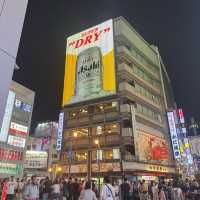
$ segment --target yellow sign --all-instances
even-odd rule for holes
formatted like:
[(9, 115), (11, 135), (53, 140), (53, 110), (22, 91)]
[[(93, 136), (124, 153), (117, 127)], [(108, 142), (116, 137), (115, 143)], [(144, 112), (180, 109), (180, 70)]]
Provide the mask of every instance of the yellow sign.
[(64, 81), (63, 102), (63, 106), (69, 104), (80, 102), (107, 96), (112, 95), (116, 93), (115, 65), (114, 58), (114, 52), (113, 29), (113, 23), (111, 19), (98, 25), (76, 34), (68, 37), (67, 42), (66, 54), (65, 75)]

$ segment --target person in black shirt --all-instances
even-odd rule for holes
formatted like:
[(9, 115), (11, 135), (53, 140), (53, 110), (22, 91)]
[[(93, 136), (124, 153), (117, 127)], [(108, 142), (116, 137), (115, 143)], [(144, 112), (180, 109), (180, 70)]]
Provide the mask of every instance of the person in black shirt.
[(124, 178), (124, 182), (122, 183), (120, 187), (121, 195), (121, 199), (125, 200), (129, 200), (130, 198), (129, 191), (130, 193), (130, 185), (128, 183), (126, 178)]

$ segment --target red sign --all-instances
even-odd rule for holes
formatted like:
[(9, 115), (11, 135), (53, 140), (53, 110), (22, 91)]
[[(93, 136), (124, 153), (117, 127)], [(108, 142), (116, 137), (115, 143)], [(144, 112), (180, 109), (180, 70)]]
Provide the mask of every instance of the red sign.
[(22, 160), (22, 152), (17, 151), (13, 150), (4, 149), (0, 148), (0, 160)]
[(150, 149), (152, 157), (151, 159), (154, 160), (164, 160), (168, 159), (169, 155), (168, 148), (168, 144), (167, 146), (166, 142), (162, 142), (158, 141), (160, 142), (156, 144), (156, 143), (158, 139), (155, 137), (151, 137), (150, 143), (151, 151)]
[(182, 109), (178, 109), (179, 119), (180, 117), (180, 121), (183, 125), (185, 123), (183, 111)]
[(10, 129), (10, 131), (21, 135), (25, 135), (28, 134), (28, 127), (14, 122), (11, 122)]

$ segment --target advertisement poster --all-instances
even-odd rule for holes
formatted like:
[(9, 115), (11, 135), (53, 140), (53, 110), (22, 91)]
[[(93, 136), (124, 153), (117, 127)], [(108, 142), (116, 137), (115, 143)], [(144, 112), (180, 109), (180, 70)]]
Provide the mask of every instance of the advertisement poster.
[(107, 96), (112, 95), (116, 93), (115, 67), (114, 56), (113, 26), (112, 20), (108, 20), (96, 26), (90, 28), (86, 30), (71, 36), (67, 38), (66, 56), (65, 73), (64, 83), (63, 102), (63, 106), (69, 104), (75, 103)]
[(154, 136), (151, 135), (146, 133), (140, 132), (139, 135), (139, 154), (140, 160), (145, 161), (157, 161), (164, 162), (168, 161), (169, 157), (168, 145), (166, 141), (162, 138)]
[(28, 169), (28, 168), (35, 169), (35, 168), (38, 169), (42, 169), (47, 168), (47, 162), (48, 156), (47, 152), (43, 151), (27, 151), (26, 153), (24, 167)]

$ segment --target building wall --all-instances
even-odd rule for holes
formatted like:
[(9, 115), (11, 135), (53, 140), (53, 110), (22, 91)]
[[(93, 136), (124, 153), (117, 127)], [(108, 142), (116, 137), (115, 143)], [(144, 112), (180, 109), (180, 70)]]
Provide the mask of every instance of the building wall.
[[(147, 169), (150, 164), (160, 165), (159, 170), (162, 166), (169, 167), (173, 165), (173, 160), (169, 154), (171, 147), (168, 138), (168, 132), (166, 124), (166, 111), (162, 84), (160, 63), (158, 51), (144, 40), (129, 24), (125, 19), (120, 17), (114, 20), (115, 61), (116, 66), (117, 88), (118, 88), (117, 95), (99, 100), (84, 102), (75, 105), (67, 106), (63, 109), (65, 114), (63, 144), (61, 159), (66, 167), (66, 172), (77, 173), (79, 168), (83, 169), (80, 173), (86, 173), (89, 168), (83, 166), (87, 161), (91, 163), (92, 174), (96, 174), (96, 160), (97, 154), (100, 158), (101, 162), (100, 170), (102, 173), (110, 171), (121, 173), (124, 170), (131, 170), (126, 167), (130, 167), (132, 172), (139, 170), (134, 167), (136, 163), (144, 163), (143, 172)], [(148, 141), (143, 150), (141, 141)], [(97, 138), (99, 142), (99, 147), (93, 143)], [(174, 170), (173, 167), (169, 170), (157, 172), (170, 172)], [(152, 168), (156, 171), (158, 168)]]
[[(14, 94), (14, 100), (12, 105), (9, 105), (12, 107), (12, 111), (8, 117), (7, 113), (3, 116), (6, 116), (6, 120), (4, 120), (2, 125), (4, 132), (1, 132), (1, 136), (3, 133), (5, 137), (5, 142), (1, 142), (1, 159), (0, 176), (3, 177), (11, 175), (11, 174), (17, 176), (21, 176), (23, 172), (24, 153), (26, 149), (26, 143), (30, 128), (32, 113), (35, 93), (27, 88), (13, 81), (10, 87), (10, 91)], [(12, 171), (7, 169), (12, 168)]]

